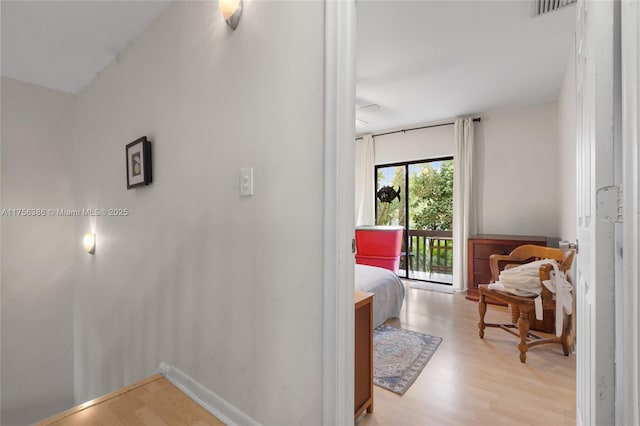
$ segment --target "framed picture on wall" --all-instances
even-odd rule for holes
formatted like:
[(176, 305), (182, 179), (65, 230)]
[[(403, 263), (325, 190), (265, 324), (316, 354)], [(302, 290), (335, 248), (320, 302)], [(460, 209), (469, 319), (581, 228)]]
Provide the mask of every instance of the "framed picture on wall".
[(151, 143), (147, 140), (146, 136), (144, 136), (126, 145), (126, 157), (127, 179), (127, 190), (141, 185), (149, 185), (152, 181), (151, 152)]

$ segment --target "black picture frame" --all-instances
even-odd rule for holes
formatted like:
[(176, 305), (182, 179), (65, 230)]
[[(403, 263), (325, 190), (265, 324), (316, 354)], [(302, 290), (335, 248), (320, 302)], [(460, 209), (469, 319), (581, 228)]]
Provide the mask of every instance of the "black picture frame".
[(151, 143), (147, 139), (145, 135), (128, 144), (125, 146), (126, 162), (127, 190), (129, 189), (144, 185), (149, 185), (152, 181), (151, 148)]

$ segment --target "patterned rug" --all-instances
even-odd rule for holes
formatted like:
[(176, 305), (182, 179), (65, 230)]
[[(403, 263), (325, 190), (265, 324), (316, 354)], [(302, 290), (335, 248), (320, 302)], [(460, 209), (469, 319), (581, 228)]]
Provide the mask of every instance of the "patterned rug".
[(403, 395), (414, 382), (443, 339), (408, 330), (400, 329), (384, 325), (374, 329), (374, 384), (398, 394)]

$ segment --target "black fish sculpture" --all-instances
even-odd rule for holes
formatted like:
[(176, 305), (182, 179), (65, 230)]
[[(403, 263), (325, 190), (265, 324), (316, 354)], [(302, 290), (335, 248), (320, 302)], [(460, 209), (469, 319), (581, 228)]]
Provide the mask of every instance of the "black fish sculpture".
[(400, 193), (401, 188), (400, 187), (396, 190), (391, 186), (386, 186), (379, 189), (376, 195), (380, 202), (387, 203), (391, 203), (396, 197), (399, 201), (401, 200)]

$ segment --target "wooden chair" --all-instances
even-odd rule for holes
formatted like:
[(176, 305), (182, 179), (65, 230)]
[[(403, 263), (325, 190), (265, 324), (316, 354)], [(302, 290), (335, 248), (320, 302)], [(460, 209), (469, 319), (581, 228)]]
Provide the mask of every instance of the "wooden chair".
[[(489, 289), (486, 285), (480, 285), (479, 290), (479, 308), (480, 320), (478, 324), (480, 338), (484, 338), (484, 328), (489, 327), (498, 327), (520, 338), (518, 348), (520, 352), (520, 360), (523, 364), (526, 360), (526, 353), (530, 347), (548, 343), (561, 343), (565, 357), (569, 355), (569, 346), (567, 338), (571, 321), (564, 318), (562, 333), (560, 337), (542, 338), (529, 332), (529, 318), (535, 318), (534, 297), (519, 296), (503, 291)], [(574, 250), (565, 251), (558, 249), (533, 245), (523, 245), (515, 249), (508, 255), (491, 255), (489, 259), (493, 282), (497, 281), (500, 273), (500, 264), (504, 265), (504, 269), (537, 260), (548, 259), (557, 260), (560, 272), (570, 270), (574, 255)], [(503, 324), (485, 323), (484, 319), (486, 311), (486, 296), (491, 298), (509, 304), (512, 312), (512, 324)], [(542, 284), (542, 300), (543, 308), (555, 308), (555, 300), (552, 293)], [(549, 279), (550, 272), (553, 268), (550, 263), (540, 267), (539, 276), (541, 281)], [(518, 334), (514, 331), (517, 326)]]

